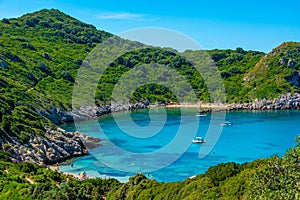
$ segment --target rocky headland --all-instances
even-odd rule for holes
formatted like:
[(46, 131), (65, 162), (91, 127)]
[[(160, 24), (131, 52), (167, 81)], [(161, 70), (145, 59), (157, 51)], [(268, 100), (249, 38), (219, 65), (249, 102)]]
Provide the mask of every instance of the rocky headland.
[(78, 132), (68, 132), (60, 128), (55, 128), (45, 127), (45, 131), (44, 136), (31, 136), (27, 142), (20, 142), (18, 138), (12, 137), (8, 139), (0, 138), (0, 146), (3, 146), (4, 150), (10, 153), (12, 160), (17, 163), (26, 161), (41, 164), (52, 164), (64, 161), (73, 157), (83, 156), (88, 154), (88, 150), (87, 146), (95, 145), (99, 145), (99, 140), (90, 137)]

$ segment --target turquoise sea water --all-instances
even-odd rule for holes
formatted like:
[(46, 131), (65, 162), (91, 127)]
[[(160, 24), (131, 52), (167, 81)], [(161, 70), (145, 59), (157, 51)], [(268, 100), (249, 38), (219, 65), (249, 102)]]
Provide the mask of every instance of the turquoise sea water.
[[(194, 136), (201, 136), (205, 138), (209, 126), (218, 126), (220, 129), (220, 124), (213, 123), (210, 115), (203, 117), (195, 117), (197, 109), (184, 109), (184, 112), (180, 112), (180, 109), (166, 109), (159, 108), (151, 110), (151, 118), (149, 115), (149, 110), (140, 110), (129, 113), (134, 122), (134, 125), (126, 113), (117, 113), (115, 116), (109, 115), (102, 117), (98, 120), (77, 123), (75, 128), (73, 124), (66, 124), (61, 127), (69, 131), (79, 130), (84, 133), (101, 139), (101, 146), (91, 151), (90, 155), (78, 158), (73, 161), (74, 166), (72, 168), (68, 165), (61, 166), (61, 170), (72, 173), (79, 173), (84, 170), (88, 175), (96, 177), (114, 177), (122, 181), (126, 181), (131, 176), (139, 172), (146, 173), (149, 177), (159, 181), (167, 182), (182, 181), (187, 178), (204, 172), (210, 167), (223, 162), (235, 162), (240, 163), (249, 162), (259, 158), (268, 157), (277, 154), (281, 156), (291, 147), (296, 145), (295, 138), (300, 134), (300, 111), (243, 111), (226, 113), (226, 121), (230, 121), (234, 126), (223, 127), (220, 137), (210, 153), (205, 158), (199, 159), (199, 150), (204, 146), (189, 142), (186, 150), (181, 153), (181, 145), (186, 145), (186, 141), (191, 141)], [(140, 154), (141, 155), (163, 149), (167, 145), (173, 142), (179, 130), (186, 134), (187, 140), (176, 143), (176, 148), (167, 151), (170, 151), (154, 158), (142, 161), (143, 165), (134, 164), (141, 161), (141, 157), (120, 152), (119, 150)], [(173, 154), (179, 157), (176, 161), (165, 167), (155, 171), (149, 170), (152, 169), (168, 160)], [(222, 116), (224, 113), (215, 114), (215, 116)], [(115, 120), (117, 117), (119, 120), (118, 125)]]

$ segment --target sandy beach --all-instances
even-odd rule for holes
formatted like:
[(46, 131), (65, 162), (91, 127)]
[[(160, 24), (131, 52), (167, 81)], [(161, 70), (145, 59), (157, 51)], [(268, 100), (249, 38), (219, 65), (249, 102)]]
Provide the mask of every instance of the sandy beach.
[[(224, 109), (228, 108), (229, 104), (210, 103), (203, 103), (205, 104), (201, 104), (201, 109), (206, 109), (210, 108), (211, 109)], [(173, 105), (166, 105), (167, 108), (200, 108), (200, 104), (175, 104)]]
[[(58, 172), (68, 176), (71, 176), (79, 180), (83, 180), (82, 176), (81, 176), (78, 174), (66, 172), (60, 170), (59, 168), (60, 166), (57, 167), (56, 165), (53, 165), (49, 166), (49, 168), (50, 170)], [(93, 178), (86, 175), (84, 178), (85, 179), (86, 179)]]

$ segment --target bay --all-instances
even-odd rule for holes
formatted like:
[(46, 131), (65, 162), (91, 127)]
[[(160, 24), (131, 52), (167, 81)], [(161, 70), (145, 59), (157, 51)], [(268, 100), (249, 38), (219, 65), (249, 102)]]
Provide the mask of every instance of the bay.
[[(199, 153), (203, 145), (191, 143), (191, 135), (206, 138), (209, 126), (220, 126), (220, 124), (214, 124), (211, 115), (196, 117), (197, 108), (186, 108), (182, 109), (176, 108), (168, 109), (160, 108), (150, 109), (127, 112), (122, 112), (104, 116), (97, 120), (76, 123), (76, 127), (72, 124), (66, 124), (61, 127), (69, 131), (73, 131), (77, 130), (93, 137), (101, 139), (101, 146), (91, 151), (90, 155), (78, 158), (73, 161), (73, 168), (66, 164), (59, 168), (63, 171), (77, 174), (84, 171), (90, 176), (106, 178), (111, 177), (116, 178), (123, 182), (127, 181), (129, 177), (137, 173), (144, 173), (149, 177), (158, 181), (167, 182), (183, 181), (187, 178), (204, 172), (210, 167), (225, 162), (235, 162), (239, 163), (250, 162), (257, 159), (269, 157), (276, 154), (281, 156), (290, 148), (297, 144), (295, 140), (300, 132), (300, 111), (296, 110), (288, 111), (244, 111), (230, 112), (226, 113), (226, 121), (229, 121), (234, 125), (222, 127), (221, 135), (212, 149), (204, 158), (199, 158)], [(171, 149), (157, 157), (141, 162), (144, 164), (137, 164), (141, 159), (141, 157), (129, 155), (123, 152), (129, 152), (134, 154), (145, 155), (163, 149), (169, 144), (174, 142), (174, 138), (178, 137), (178, 132), (182, 129), (188, 139), (175, 145), (179, 148)], [(179, 157), (172, 163), (160, 169), (154, 171), (150, 170), (159, 165), (175, 154)], [(190, 141), (184, 152), (180, 147), (186, 145), (186, 141)], [(215, 116), (224, 116), (225, 113), (216, 113)], [(120, 153), (119, 149), (125, 151)]]

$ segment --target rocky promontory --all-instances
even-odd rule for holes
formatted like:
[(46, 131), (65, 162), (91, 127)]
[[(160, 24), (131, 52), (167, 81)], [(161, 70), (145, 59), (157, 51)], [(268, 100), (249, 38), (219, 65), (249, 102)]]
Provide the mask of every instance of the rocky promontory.
[(81, 133), (77, 132), (68, 132), (62, 129), (58, 128), (54, 129), (55, 128), (45, 127), (45, 131), (44, 136), (31, 136), (28, 141), (29, 142), (24, 143), (20, 142), (18, 138), (12, 137), (8, 139), (0, 138), (0, 146), (2, 146), (4, 151), (9, 152), (13, 161), (18, 163), (26, 161), (31, 162), (42, 164), (52, 164), (64, 161), (71, 158), (86, 155), (88, 154), (88, 150), (87, 146), (92, 144), (97, 145), (99, 141), (98, 142), (94, 139)]

